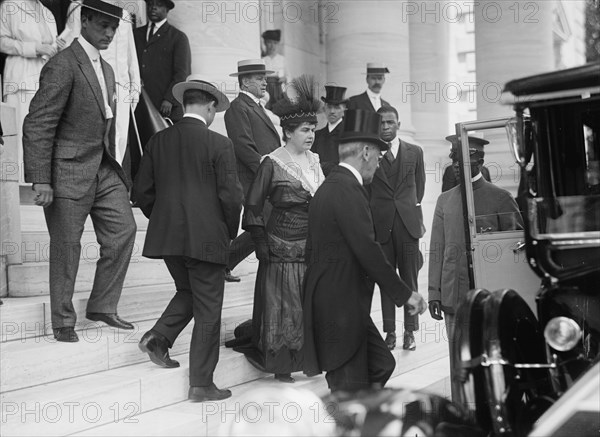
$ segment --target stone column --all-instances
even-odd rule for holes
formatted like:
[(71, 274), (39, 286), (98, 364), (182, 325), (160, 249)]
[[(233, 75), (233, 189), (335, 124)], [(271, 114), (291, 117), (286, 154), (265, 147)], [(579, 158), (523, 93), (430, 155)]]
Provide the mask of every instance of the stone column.
[(15, 109), (7, 104), (0, 102), (0, 117), (2, 122), (4, 145), (0, 145), (0, 240), (1, 244), (0, 251), (0, 297), (6, 296), (8, 292), (7, 269), (9, 265), (21, 263), (21, 233), (20, 210), (19, 181), (19, 164)]
[(406, 86), (410, 83), (409, 28), (406, 10), (406, 2), (400, 1), (377, 2), (360, 0), (338, 2), (327, 2), (324, 19), (327, 31), (326, 43), (327, 61), (327, 83), (348, 87), (348, 97), (366, 91), (366, 63), (371, 62), (382, 62), (387, 65), (391, 73), (387, 75), (386, 82), (382, 90), (382, 97), (397, 108), (402, 123), (400, 135), (409, 141), (413, 141), (414, 131), (412, 121), (411, 98), (405, 94)]
[[(553, 33), (553, 19), (554, 1), (485, 1), (474, 2), (477, 98), (477, 116), (478, 120), (514, 116), (513, 107), (500, 104), (500, 96), (505, 83), (513, 79), (554, 70)], [(502, 128), (484, 133), (484, 138), (492, 143), (486, 147), (485, 162), (489, 169), (493, 182), (515, 194), (518, 183), (518, 168), (509, 152), (507, 136)]]

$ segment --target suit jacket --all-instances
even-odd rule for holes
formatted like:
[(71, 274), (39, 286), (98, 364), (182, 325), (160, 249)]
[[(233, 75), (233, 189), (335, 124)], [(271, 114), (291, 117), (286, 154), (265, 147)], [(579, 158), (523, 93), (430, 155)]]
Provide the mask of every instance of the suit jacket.
[(246, 94), (240, 93), (237, 98), (232, 101), (230, 107), (226, 112), (224, 118), (228, 137), (232, 140), (238, 165), (238, 174), (245, 194), (247, 194), (251, 184), (254, 179), (261, 161), (261, 157), (270, 153), (282, 145), (278, 132), (266, 113)]
[[(376, 112), (366, 91), (361, 94), (350, 97), (348, 102), (347, 109), (359, 109), (367, 111)], [(381, 98), (381, 106), (391, 106), (390, 103)]]
[(303, 304), (305, 335), (304, 351), (305, 371), (311, 373), (336, 369), (350, 359), (364, 340), (370, 323), (370, 312), (374, 280), (381, 290), (391, 296), (397, 306), (402, 306), (412, 294), (410, 288), (401, 280), (387, 260), (380, 244), (376, 242), (366, 190), (348, 169), (337, 165), (330, 173), (316, 193), (309, 207), (309, 224), (306, 253), (308, 267), (305, 275)]
[[(429, 265), (429, 300), (441, 300), (443, 311), (450, 313), (454, 313), (462, 296), (469, 290), (468, 268), (467, 263), (463, 219), (463, 211), (460, 187), (455, 187), (441, 194), (438, 198), (434, 214), (431, 233)], [(489, 232), (522, 229), (523, 223), (516, 202), (509, 192), (494, 185), (481, 178), (473, 183), (473, 189), (477, 231)]]
[(315, 132), (315, 139), (311, 149), (313, 152), (318, 154), (324, 175), (327, 176), (332, 169), (339, 164), (339, 156), (337, 139), (343, 128), (343, 119), (330, 133), (327, 125)]
[[(39, 89), (32, 101), (23, 126), (23, 137), (25, 176), (26, 182), (51, 184), (54, 190), (54, 196), (78, 200), (87, 193), (95, 179), (100, 164), (104, 155), (129, 189), (129, 181), (122, 168), (115, 160), (115, 124), (112, 119), (106, 120), (106, 116), (100, 84), (91, 61), (80, 44), (76, 39), (70, 46), (50, 59), (41, 72)], [(115, 85), (114, 74), (109, 64), (101, 60), (110, 107), (116, 117)]]
[[(408, 232), (416, 239), (422, 238), (425, 231), (421, 203), (424, 194), (425, 184), (425, 173), (422, 149), (418, 146), (400, 140), (397, 157), (392, 164), (385, 156), (381, 161), (380, 165), (375, 174), (373, 181), (368, 187), (370, 194), (370, 202), (377, 240), (380, 244), (387, 242), (391, 237), (394, 218), (397, 211)], [(395, 183), (386, 176), (391, 171), (398, 172)]]
[(146, 39), (148, 25), (133, 30), (142, 84), (156, 108), (160, 109), (163, 100), (167, 100), (173, 104), (171, 119), (175, 122), (180, 120), (183, 115), (182, 107), (173, 96), (172, 91), (174, 85), (185, 80), (191, 73), (191, 51), (187, 36), (181, 31), (166, 22), (158, 29), (147, 43)]
[(237, 177), (233, 147), (229, 139), (208, 129), (205, 122), (186, 116), (181, 121), (152, 137), (142, 160), (134, 185), (135, 198), (142, 211), (149, 219), (143, 255), (150, 258), (161, 258), (165, 256), (186, 256), (200, 260), (220, 264), (227, 264), (230, 240), (237, 236), (243, 198), (242, 189)]

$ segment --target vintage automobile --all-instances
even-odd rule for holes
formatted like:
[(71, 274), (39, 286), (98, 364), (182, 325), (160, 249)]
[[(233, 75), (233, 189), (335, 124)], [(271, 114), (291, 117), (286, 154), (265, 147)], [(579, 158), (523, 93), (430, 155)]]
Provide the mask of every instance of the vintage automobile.
[[(459, 369), (459, 378), (452, 382), (459, 399), (480, 427), (491, 436), (598, 436), (600, 431), (600, 63), (514, 80), (505, 85), (503, 101), (513, 106), (516, 117), (456, 124), (456, 132), (462, 141), (459, 155), (465, 224), (466, 254), (470, 268), (471, 290), (463, 300), (456, 315), (456, 335), (452, 354)], [(514, 188), (523, 217), (524, 230), (486, 233), (477, 228), (477, 217), (474, 211), (472, 185), (464, 182), (469, 169), (467, 136), (473, 131), (496, 131), (505, 127), (516, 166), (511, 169), (519, 177), (497, 182)], [(495, 161), (493, 140), (486, 148), (486, 162)]]

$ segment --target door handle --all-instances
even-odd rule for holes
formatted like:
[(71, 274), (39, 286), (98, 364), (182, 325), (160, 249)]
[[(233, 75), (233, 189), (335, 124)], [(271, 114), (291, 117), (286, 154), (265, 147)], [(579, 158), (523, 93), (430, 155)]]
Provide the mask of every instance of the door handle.
[(517, 254), (518, 253), (524, 250), (526, 246), (526, 243), (520, 241), (516, 243), (513, 249), (513, 253)]

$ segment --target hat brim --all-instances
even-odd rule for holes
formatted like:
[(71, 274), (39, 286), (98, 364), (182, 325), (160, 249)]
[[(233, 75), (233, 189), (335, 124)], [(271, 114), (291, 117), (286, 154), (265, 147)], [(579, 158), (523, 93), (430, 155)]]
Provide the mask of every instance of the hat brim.
[(217, 100), (216, 111), (221, 112), (226, 110), (229, 108), (230, 104), (229, 100), (226, 95), (213, 86), (197, 82), (191, 81), (189, 82), (180, 82), (173, 87), (172, 93), (176, 100), (183, 106), (183, 96), (186, 90), (196, 89), (204, 91), (214, 96)]
[(319, 98), (325, 103), (328, 104), (333, 104), (337, 105), (342, 104), (347, 104), (349, 100), (348, 99), (340, 100), (332, 100), (334, 99), (329, 100), (324, 97)]
[(381, 151), (387, 151), (389, 147), (387, 142), (383, 141), (381, 138), (366, 134), (359, 134), (361, 133), (353, 134), (351, 133), (350, 135), (342, 133), (338, 138), (338, 143), (341, 144), (351, 142), (356, 142), (358, 141), (371, 143), (377, 146)]
[[(174, 2), (171, 0), (163, 0), (166, 4), (169, 10), (172, 10), (175, 6)], [(148, 0), (143, 0), (147, 3)]]
[[(490, 142), (484, 139), (471, 136), (468, 137), (469, 142), (477, 145), (484, 146), (488, 144)], [(460, 142), (460, 138), (456, 135), (450, 135), (445, 137), (446, 140), (452, 143), (459, 142)]]
[(74, 3), (78, 5), (77, 7), (85, 7), (91, 10), (93, 10), (97, 12), (129, 23), (133, 23), (133, 20), (120, 16), (120, 17), (116, 15), (99, 9), (92, 6), (87, 5), (83, 4), (83, 1), (79, 0), (71, 0), (73, 4)]
[(250, 70), (246, 71), (233, 73), (228, 76), (233, 77), (237, 77), (241, 75), (245, 75), (258, 73), (265, 74), (271, 74), (275, 73), (275, 71), (269, 70)]

